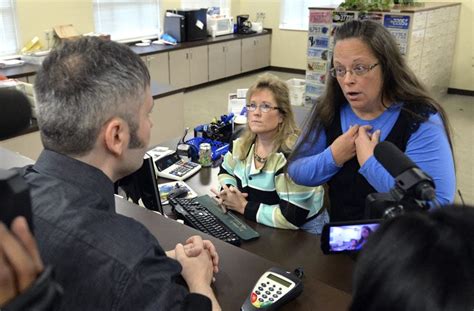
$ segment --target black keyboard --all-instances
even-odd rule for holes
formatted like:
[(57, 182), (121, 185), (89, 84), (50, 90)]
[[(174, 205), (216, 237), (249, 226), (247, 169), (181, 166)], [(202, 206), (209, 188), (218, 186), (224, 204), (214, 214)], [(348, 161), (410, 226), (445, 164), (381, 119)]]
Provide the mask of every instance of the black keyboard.
[(235, 233), (230, 230), (216, 217), (207, 209), (197, 201), (195, 199), (175, 198), (169, 198), (169, 202), (180, 218), (183, 218), (186, 224), (212, 236), (234, 245), (240, 245), (241, 241), (239, 237)]

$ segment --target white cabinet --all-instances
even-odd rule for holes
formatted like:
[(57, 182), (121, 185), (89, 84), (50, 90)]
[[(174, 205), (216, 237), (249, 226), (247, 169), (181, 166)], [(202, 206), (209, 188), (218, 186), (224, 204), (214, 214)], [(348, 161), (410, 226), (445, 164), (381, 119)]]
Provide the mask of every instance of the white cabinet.
[(154, 54), (142, 57), (148, 68), (150, 73), (151, 80), (159, 83), (166, 84), (170, 84), (169, 77), (169, 65), (168, 52), (164, 53)]
[(270, 35), (263, 35), (254, 37), (242, 39), (242, 72), (245, 72), (270, 66)]
[(184, 88), (204, 83), (208, 81), (208, 55), (207, 46), (202, 46), (198, 47), (169, 52), (169, 58), (170, 70), (169, 74), (170, 78), (170, 84), (179, 88)]
[(239, 74), (241, 71), (241, 40), (234, 40), (216, 44), (212, 44), (208, 46), (209, 60), (209, 81), (211, 81), (235, 75)]

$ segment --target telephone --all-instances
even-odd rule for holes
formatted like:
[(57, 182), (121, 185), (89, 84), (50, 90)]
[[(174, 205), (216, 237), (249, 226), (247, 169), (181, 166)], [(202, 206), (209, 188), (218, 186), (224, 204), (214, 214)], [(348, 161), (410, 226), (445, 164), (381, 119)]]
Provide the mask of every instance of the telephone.
[(262, 275), (258, 280), (253, 289), (245, 301), (241, 308), (241, 311), (262, 310), (275, 310), (300, 295), (303, 290), (303, 284), (300, 278), (292, 273), (276, 267), (272, 267), (264, 273)]

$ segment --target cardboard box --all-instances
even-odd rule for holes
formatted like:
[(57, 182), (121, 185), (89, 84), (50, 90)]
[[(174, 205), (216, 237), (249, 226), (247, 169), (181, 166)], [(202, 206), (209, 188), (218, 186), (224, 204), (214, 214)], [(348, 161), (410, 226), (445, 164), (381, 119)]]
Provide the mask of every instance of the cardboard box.
[(66, 39), (75, 39), (79, 37), (80, 35), (74, 28), (72, 24), (68, 24), (70, 25), (61, 25), (55, 26), (53, 27), (54, 33), (54, 43), (55, 45)]

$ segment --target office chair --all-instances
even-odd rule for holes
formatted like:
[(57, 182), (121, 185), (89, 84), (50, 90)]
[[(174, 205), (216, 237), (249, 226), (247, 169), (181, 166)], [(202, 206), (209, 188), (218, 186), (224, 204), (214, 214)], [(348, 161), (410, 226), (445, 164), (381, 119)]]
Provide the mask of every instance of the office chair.
[(31, 117), (32, 115), (30, 102), (26, 96), (21, 92), (15, 89), (5, 88), (0, 89), (0, 139), (5, 139), (14, 135), (27, 128), (30, 124)]

